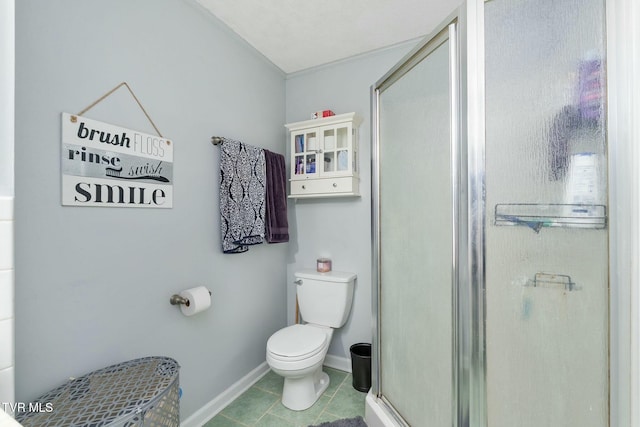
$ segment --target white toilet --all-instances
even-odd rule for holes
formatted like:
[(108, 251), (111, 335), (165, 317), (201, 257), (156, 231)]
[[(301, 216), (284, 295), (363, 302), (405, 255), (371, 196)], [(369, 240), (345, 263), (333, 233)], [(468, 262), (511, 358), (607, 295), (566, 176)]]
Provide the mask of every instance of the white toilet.
[(356, 277), (355, 273), (337, 272), (319, 273), (314, 270), (306, 269), (295, 274), (295, 282), (300, 313), (305, 323), (293, 325), (279, 330), (270, 337), (267, 343), (266, 359), (272, 370), (285, 378), (282, 396), (282, 405), (293, 410), (303, 410), (312, 406), (329, 385), (329, 377), (322, 369), (324, 359), (330, 344), (334, 329), (342, 327), (346, 321), (350, 312), (353, 297), (354, 283)]

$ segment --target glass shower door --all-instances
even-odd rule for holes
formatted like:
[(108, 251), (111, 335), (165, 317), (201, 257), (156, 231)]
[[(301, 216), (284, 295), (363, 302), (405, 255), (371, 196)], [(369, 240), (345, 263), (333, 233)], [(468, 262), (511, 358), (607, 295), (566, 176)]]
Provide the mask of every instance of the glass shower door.
[(486, 141), (486, 203), (487, 213), (485, 249), (487, 425), (492, 427), (533, 426), (600, 427), (608, 426), (608, 294), (607, 155), (604, 102), (604, 0), (492, 0), (485, 3)]
[(403, 420), (411, 426), (451, 427), (453, 414), (453, 356), (452, 352), (454, 261), (453, 157), (450, 77), (452, 72), (450, 32), (455, 31), (453, 24), (423, 48), (409, 65), (396, 71), (377, 91), (378, 125), (377, 179), (379, 188), (377, 204), (379, 257), (377, 261), (379, 288), (378, 294), (379, 312), (379, 395), (388, 401)]

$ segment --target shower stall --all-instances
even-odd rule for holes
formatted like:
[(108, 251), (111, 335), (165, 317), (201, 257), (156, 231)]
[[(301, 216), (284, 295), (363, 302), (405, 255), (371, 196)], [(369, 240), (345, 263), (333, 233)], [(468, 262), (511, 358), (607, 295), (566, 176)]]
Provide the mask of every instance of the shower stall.
[[(373, 265), (375, 322), (372, 389), (367, 399), (367, 421), (370, 426), (489, 427), (531, 426), (599, 427), (610, 426), (610, 297), (609, 150), (607, 136), (605, 0), (491, 0), (460, 9), (373, 86)], [(473, 25), (469, 25), (469, 11), (475, 13)]]

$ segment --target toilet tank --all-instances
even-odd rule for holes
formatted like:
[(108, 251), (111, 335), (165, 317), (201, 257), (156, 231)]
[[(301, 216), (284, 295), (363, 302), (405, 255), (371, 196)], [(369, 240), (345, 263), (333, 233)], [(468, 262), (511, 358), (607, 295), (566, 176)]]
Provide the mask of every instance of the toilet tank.
[(325, 273), (320, 273), (312, 269), (306, 269), (295, 273), (295, 278), (300, 314), (305, 322), (335, 328), (342, 327), (348, 318), (352, 303), (356, 274), (352, 273), (333, 271)]

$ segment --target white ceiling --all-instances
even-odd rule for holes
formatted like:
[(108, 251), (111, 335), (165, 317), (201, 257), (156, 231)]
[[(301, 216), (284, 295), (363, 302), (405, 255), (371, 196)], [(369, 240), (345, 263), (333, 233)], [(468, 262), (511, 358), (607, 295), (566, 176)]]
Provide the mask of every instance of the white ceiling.
[(462, 0), (195, 0), (214, 15), (286, 73), (291, 73), (421, 37), (428, 34), (451, 13)]

